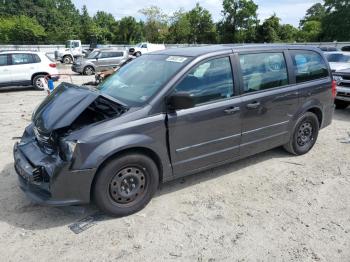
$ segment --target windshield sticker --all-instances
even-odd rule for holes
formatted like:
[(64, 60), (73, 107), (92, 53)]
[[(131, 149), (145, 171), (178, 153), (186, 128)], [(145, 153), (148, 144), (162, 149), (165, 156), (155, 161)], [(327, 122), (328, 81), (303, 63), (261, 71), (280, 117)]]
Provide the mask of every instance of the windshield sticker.
[(186, 61), (187, 59), (186, 57), (176, 56), (169, 56), (166, 60), (166, 61), (171, 62), (182, 63)]

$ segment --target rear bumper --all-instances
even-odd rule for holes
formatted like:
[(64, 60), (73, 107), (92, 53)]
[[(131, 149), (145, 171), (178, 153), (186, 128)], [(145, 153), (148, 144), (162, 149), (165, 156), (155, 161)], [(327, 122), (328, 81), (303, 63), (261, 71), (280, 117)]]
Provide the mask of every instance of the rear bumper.
[(34, 140), (27, 143), (20, 144), (16, 143), (13, 150), (14, 158), (14, 165), (18, 178), (20, 187), (31, 200), (42, 205), (59, 206), (75, 205), (80, 204), (86, 204), (90, 202), (90, 193), (92, 182), (97, 169), (81, 170), (70, 170), (70, 163), (66, 163), (60, 160), (58, 156), (50, 156), (43, 153), (38, 147)]

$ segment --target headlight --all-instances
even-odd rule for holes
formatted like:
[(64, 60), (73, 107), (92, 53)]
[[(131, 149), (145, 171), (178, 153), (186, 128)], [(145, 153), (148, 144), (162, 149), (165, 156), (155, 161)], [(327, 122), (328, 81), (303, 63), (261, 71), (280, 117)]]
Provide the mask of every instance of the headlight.
[(334, 76), (333, 75), (333, 79), (338, 83), (342, 82), (343, 80), (344, 79), (340, 76), (336, 76), (338, 75)]

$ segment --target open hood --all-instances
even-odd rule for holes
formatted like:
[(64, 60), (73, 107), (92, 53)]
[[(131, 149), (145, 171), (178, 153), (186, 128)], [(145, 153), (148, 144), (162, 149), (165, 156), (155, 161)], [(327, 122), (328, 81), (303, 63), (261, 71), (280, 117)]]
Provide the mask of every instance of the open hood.
[(120, 115), (125, 111), (125, 107), (103, 96), (99, 91), (66, 83), (63, 83), (57, 87), (51, 95), (46, 98), (33, 114), (32, 121), (39, 132), (48, 134), (55, 130), (66, 128), (75, 129), (71, 127), (75, 122), (79, 121), (79, 125), (75, 123), (75, 128), (101, 121), (105, 119)]

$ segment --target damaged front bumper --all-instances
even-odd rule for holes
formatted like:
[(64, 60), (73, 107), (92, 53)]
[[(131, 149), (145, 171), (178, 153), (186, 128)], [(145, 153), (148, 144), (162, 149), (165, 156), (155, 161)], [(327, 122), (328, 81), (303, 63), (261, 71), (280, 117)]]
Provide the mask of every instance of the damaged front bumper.
[(41, 151), (35, 139), (26, 131), (21, 142), (14, 145), (14, 152), (15, 169), (18, 175), (20, 188), (25, 192), (27, 196), (35, 202), (46, 205), (55, 206), (60, 206), (86, 204), (90, 202), (90, 193), (92, 182), (97, 169), (81, 170), (70, 170), (71, 163), (65, 162), (57, 155), (49, 155)]

